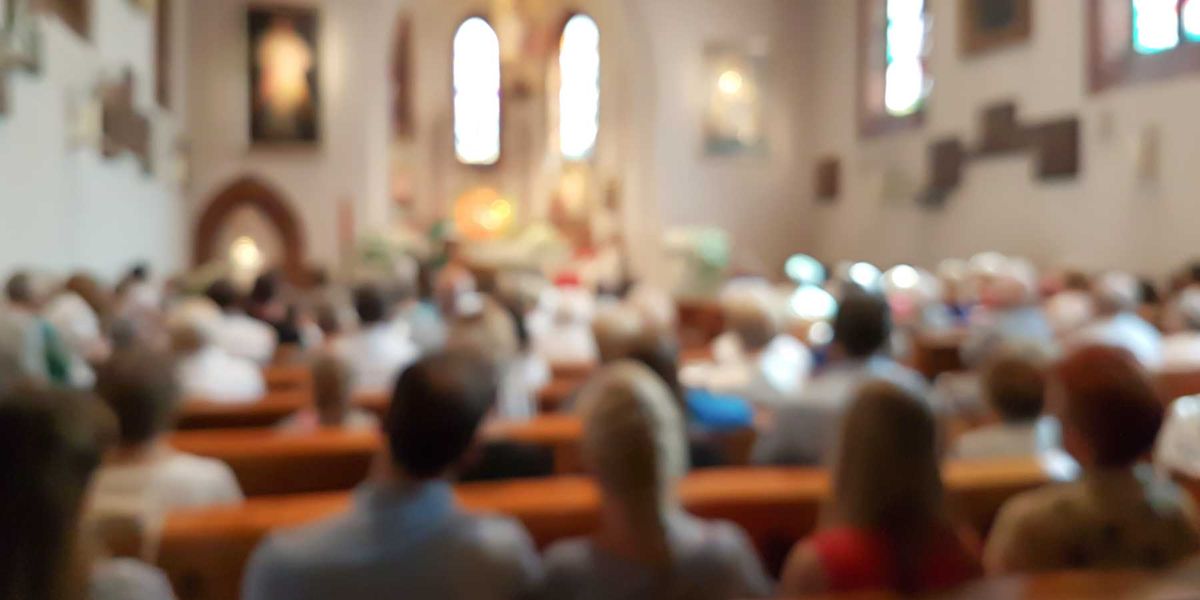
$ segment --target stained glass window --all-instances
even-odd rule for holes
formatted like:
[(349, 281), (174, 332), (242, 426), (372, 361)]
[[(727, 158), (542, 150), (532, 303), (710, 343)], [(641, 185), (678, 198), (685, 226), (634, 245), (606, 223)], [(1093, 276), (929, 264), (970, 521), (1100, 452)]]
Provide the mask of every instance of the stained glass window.
[(1180, 16), (1178, 10), (1179, 5), (1177, 0), (1133, 0), (1133, 47), (1138, 54), (1154, 54), (1170, 50), (1178, 46), (1180, 42)]
[(454, 128), (456, 156), (461, 163), (472, 165), (492, 165), (499, 161), (501, 149), (501, 87), (499, 39), (494, 29), (483, 18), (473, 17), (462, 23), (455, 34), (453, 48)]
[(1181, 14), (1182, 27), (1184, 34), (1188, 41), (1193, 42), (1200, 42), (1200, 0), (1187, 0), (1183, 6)]
[(562, 157), (567, 160), (582, 160), (591, 156), (597, 140), (599, 120), (600, 84), (600, 63), (599, 30), (595, 21), (590, 17), (581, 14), (573, 16), (567, 23), (562, 34), (559, 59), (560, 77), (559, 100), (559, 138)]
[(921, 109), (931, 86), (924, 65), (927, 30), (925, 0), (886, 0), (886, 66), (884, 88), (884, 105), (888, 115), (899, 117), (910, 115)]

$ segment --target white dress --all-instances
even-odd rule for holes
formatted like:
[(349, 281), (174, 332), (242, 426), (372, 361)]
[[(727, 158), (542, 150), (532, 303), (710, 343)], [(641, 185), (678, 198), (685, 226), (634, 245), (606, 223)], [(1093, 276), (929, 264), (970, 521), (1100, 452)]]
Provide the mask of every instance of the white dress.
[(334, 353), (354, 371), (356, 393), (391, 393), (399, 374), (419, 357), (419, 351), (403, 327), (391, 322), (380, 322), (334, 342)]
[(277, 332), (269, 325), (242, 313), (228, 313), (223, 315), (214, 332), (215, 343), (231, 355), (253, 361), (260, 365), (264, 365), (270, 362), (274, 356), (278, 342)]

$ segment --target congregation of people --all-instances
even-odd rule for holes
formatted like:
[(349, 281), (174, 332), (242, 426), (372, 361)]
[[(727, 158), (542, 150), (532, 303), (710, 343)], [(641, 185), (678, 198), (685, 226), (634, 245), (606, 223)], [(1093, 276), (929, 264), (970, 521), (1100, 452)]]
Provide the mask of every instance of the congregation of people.
[[(219, 460), (182, 453), (167, 441), (181, 412), (189, 405), (251, 406), (269, 393), (263, 369), (280, 361), (308, 367), (312, 380), (310, 404), (278, 422), (275, 433), (300, 436), (328, 429), (379, 431), (384, 446), (345, 512), (315, 524), (271, 533), (254, 552), (241, 583), (245, 600), (325, 598), (602, 599), (736, 599), (880, 590), (909, 594), (944, 591), (989, 576), (1080, 570), (1163, 570), (1200, 556), (1200, 528), (1192, 498), (1179, 481), (1200, 476), (1200, 397), (1163, 398), (1155, 379), (1162, 373), (1200, 370), (1200, 264), (1160, 287), (1126, 273), (1037, 270), (1027, 260), (988, 254), (929, 272), (905, 266), (863, 278), (855, 269), (831, 268), (829, 277), (783, 283), (766, 274), (734, 276), (717, 299), (725, 331), (698, 343), (680, 321), (676, 298), (644, 281), (612, 293), (526, 271), (481, 272), (455, 257), (436, 269), (404, 256), (392, 268), (343, 283), (316, 276), (304, 287), (271, 270), (243, 289), (225, 277), (198, 284), (184, 277), (163, 280), (139, 265), (113, 286), (80, 272), (64, 280), (24, 270), (7, 278), (0, 316), (0, 549), (0, 598), (174, 599), (167, 577), (152, 565), (163, 524), (172, 511), (241, 504), (245, 497), (232, 468)], [(468, 511), (454, 499), (459, 478), (500, 479), (538, 472), (539, 453), (481, 440), (487, 424), (533, 420), (543, 411), (537, 393), (565, 366), (587, 372), (558, 409), (581, 420), (580, 461), (600, 494), (600, 526), (587, 537), (560, 540), (541, 551), (517, 519)], [(767, 566), (742, 527), (689, 514), (679, 494), (680, 481), (696, 469), (738, 464), (719, 435), (738, 429), (755, 432), (748, 465), (827, 468), (831, 482), (817, 531), (795, 543), (779, 571)], [(963, 523), (942, 477), (945, 461), (1036, 460), (1054, 481), (1008, 499), (987, 535)], [(962, 368), (931, 379), (913, 365), (914, 349), (932, 339), (953, 339)], [(391, 401), (382, 419), (354, 402), (365, 394)], [(831, 298), (822, 315), (797, 298)]]

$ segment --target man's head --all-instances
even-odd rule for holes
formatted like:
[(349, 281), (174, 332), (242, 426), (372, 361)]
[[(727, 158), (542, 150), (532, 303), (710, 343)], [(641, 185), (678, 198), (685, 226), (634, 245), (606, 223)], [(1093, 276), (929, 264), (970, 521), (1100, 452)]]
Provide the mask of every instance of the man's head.
[(211, 283), (206, 291), (207, 297), (220, 308), (221, 311), (226, 312), (232, 311), (238, 308), (240, 301), (240, 296), (236, 288), (230, 280), (222, 278)]
[(1064, 442), (1067, 450), (1086, 467), (1115, 468), (1128, 467), (1152, 450), (1163, 419), (1163, 406), (1148, 375), (1128, 351), (1114, 347), (1094, 345), (1079, 348), (1072, 352), (1057, 365), (1052, 374), (1052, 404), (1063, 422)]
[(9, 303), (15, 306), (28, 307), (34, 307), (37, 303), (37, 297), (31, 275), (27, 272), (23, 271), (19, 271), (11, 276), (8, 280), (5, 287), (6, 298)]
[(171, 427), (178, 404), (179, 389), (174, 374), (174, 365), (167, 356), (138, 349), (132, 349), (115, 353), (97, 372), (96, 392), (104, 401), (117, 417), (120, 444), (129, 448), (152, 442)]
[(1036, 419), (1041, 415), (1045, 402), (1045, 373), (1039, 363), (1015, 351), (1001, 351), (994, 356), (984, 365), (981, 378), (986, 399), (996, 413), (1006, 422), (1027, 422)]
[(755, 353), (765, 348), (779, 333), (779, 321), (765, 300), (757, 296), (745, 295), (732, 298), (723, 306), (727, 329), (737, 336), (746, 352)]
[(1116, 272), (1110, 272), (1101, 276), (1094, 282), (1092, 290), (1094, 304), (1098, 313), (1102, 316), (1109, 316), (1120, 313), (1133, 311), (1137, 309), (1141, 301), (1141, 289), (1138, 280), (1128, 273)]
[(622, 306), (615, 306), (600, 311), (592, 323), (592, 330), (601, 363), (608, 363), (625, 357), (644, 333), (642, 323), (637, 313), (632, 310)]
[(353, 302), (361, 325), (367, 326), (382, 322), (387, 318), (388, 308), (388, 303), (382, 290), (376, 284), (366, 283), (355, 287), (353, 294)]
[(862, 292), (850, 292), (841, 301), (833, 324), (834, 340), (850, 358), (866, 358), (880, 351), (888, 343), (891, 333), (890, 309), (882, 297)]
[(459, 462), (472, 444), (478, 426), (495, 401), (497, 390), (497, 378), (486, 359), (466, 353), (445, 353), (424, 358), (405, 370), (397, 381), (386, 425), (390, 454), (394, 467), (407, 477), (420, 480), (442, 477)]
[(252, 287), (250, 298), (251, 302), (258, 304), (266, 304), (274, 300), (278, 295), (280, 284), (279, 277), (276, 272), (272, 271), (260, 275), (256, 278)]
[(167, 327), (171, 351), (178, 356), (189, 356), (199, 351), (213, 342), (222, 315), (216, 304), (206, 298), (194, 297), (184, 300), (173, 307), (167, 317)]

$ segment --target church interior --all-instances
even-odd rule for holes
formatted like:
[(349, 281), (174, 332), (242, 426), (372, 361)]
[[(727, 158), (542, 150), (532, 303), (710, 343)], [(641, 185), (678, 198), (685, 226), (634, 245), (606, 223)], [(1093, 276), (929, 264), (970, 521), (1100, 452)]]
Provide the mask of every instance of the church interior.
[(0, 0), (0, 472), (0, 538), (14, 541), (0, 556), (0, 597), (45, 600), (198, 600), (413, 597), (458, 599), (687, 599), (905, 597), (1072, 599), (1200, 597), (1200, 249), (1191, 226), (1200, 222), (1200, 168), (1200, 0)]

